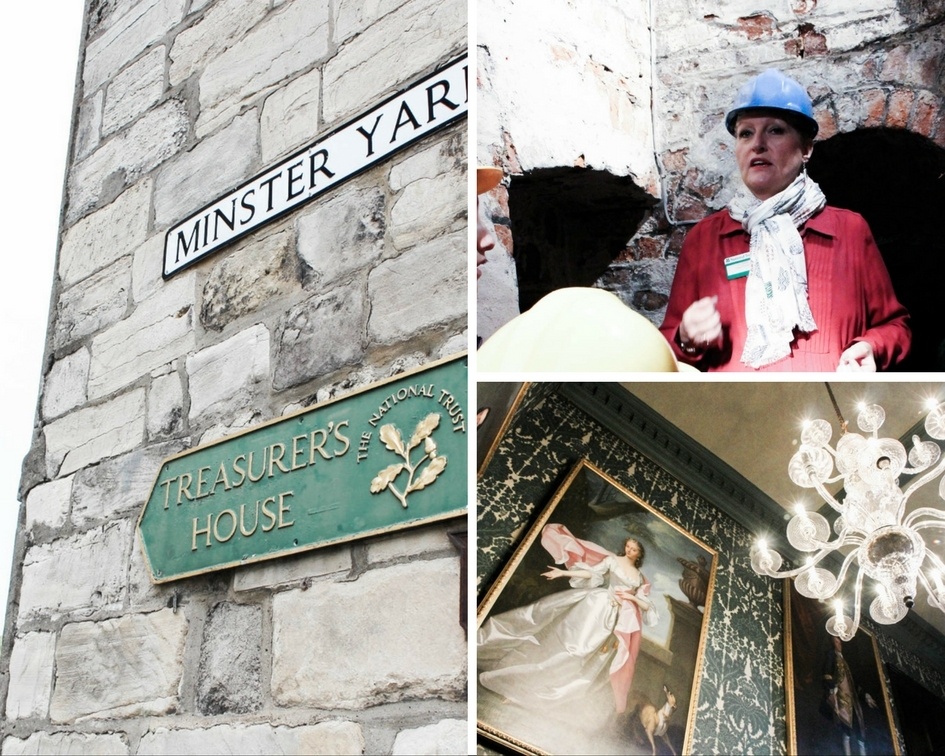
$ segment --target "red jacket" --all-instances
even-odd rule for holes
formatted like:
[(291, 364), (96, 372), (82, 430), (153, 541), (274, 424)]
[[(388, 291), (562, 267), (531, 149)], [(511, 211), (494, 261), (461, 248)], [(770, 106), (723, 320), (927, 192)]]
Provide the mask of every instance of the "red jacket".
[[(818, 330), (796, 335), (790, 355), (758, 371), (836, 371), (841, 353), (855, 341), (867, 341), (872, 347), (877, 368), (881, 371), (901, 361), (909, 351), (911, 337), (907, 311), (896, 297), (886, 268), (865, 220), (857, 213), (827, 206), (799, 229), (804, 244), (808, 278), (808, 300)], [(749, 235), (725, 209), (706, 218), (691, 229), (684, 242), (675, 273), (665, 318), (660, 328), (679, 359), (709, 371), (752, 371), (740, 360), (747, 333), (745, 317), (745, 277), (728, 280), (723, 260), (749, 250)], [(684, 310), (697, 299), (717, 294), (717, 306), (723, 325), (724, 347), (691, 357), (682, 352), (675, 338)]]

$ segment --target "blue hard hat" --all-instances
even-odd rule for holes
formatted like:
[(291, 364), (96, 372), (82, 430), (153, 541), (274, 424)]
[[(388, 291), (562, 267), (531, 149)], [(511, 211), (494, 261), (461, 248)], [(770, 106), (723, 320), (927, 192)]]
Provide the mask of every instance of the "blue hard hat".
[(775, 69), (768, 69), (749, 81), (739, 89), (732, 107), (725, 116), (726, 129), (734, 136), (737, 116), (741, 112), (754, 109), (770, 109), (783, 111), (793, 115), (801, 131), (813, 138), (817, 133), (819, 127), (813, 116), (812, 102), (804, 87), (794, 80)]

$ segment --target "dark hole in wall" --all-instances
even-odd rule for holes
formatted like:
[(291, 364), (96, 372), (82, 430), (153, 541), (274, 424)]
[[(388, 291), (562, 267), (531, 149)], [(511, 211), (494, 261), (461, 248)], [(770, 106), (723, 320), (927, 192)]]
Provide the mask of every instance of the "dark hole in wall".
[(945, 292), (945, 236), (942, 229), (945, 215), (945, 151), (924, 136), (901, 129), (860, 129), (835, 136), (816, 145), (808, 166), (809, 175), (821, 185), (829, 204), (858, 212), (867, 220), (882, 254), (898, 297), (910, 312), (913, 335), (912, 353), (898, 369), (910, 371), (945, 371), (945, 317), (942, 299)]
[(509, 210), (518, 278), (520, 310), (524, 312), (546, 294), (563, 287), (592, 286), (617, 256), (624, 252), (628, 242), (642, 221), (646, 210), (656, 201), (629, 178), (615, 176), (605, 171), (576, 168), (553, 168), (536, 170), (512, 179), (509, 188)]

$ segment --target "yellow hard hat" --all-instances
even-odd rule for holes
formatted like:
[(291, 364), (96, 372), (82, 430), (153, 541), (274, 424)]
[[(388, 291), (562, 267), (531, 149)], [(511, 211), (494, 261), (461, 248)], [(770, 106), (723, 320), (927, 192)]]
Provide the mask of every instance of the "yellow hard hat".
[(539, 300), (532, 308), (509, 321), (487, 340), (477, 352), (478, 370), (489, 372), (678, 372), (681, 368), (664, 336), (650, 321), (621, 302), (617, 296), (603, 289), (574, 287), (556, 290)]

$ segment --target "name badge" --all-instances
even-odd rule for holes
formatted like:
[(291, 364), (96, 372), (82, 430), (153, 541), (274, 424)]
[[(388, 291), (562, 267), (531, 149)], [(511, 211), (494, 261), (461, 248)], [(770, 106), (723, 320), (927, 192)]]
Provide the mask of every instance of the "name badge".
[(745, 277), (749, 274), (750, 260), (750, 251), (723, 259), (727, 277), (730, 281), (741, 277)]

